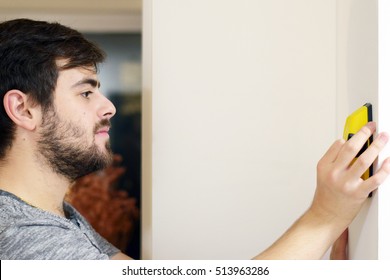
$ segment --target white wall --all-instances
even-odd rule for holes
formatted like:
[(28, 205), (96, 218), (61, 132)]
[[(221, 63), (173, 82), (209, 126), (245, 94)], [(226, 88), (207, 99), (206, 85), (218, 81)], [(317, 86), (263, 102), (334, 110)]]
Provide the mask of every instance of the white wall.
[[(345, 117), (367, 102), (373, 103), (373, 115), (374, 121), (378, 121), (378, 37), (377, 33), (378, 27), (377, 21), (378, 17), (377, 6), (377, 1), (367, 0), (346, 0), (342, 1), (337, 1), (337, 80), (338, 135), (342, 135)], [(350, 227), (349, 246), (349, 254), (351, 259), (378, 259), (378, 194), (376, 191), (372, 197), (365, 204), (357, 217)]]
[[(374, 107), (374, 119), (378, 124), (378, 131), (385, 131), (390, 132), (390, 113), (388, 109), (390, 86), (389, 74), (390, 68), (390, 21), (388, 17), (390, 10), (390, 3), (386, 0), (373, 1), (369, 0), (346, 0), (337, 2), (338, 14), (338, 41), (337, 48), (338, 57), (337, 61), (338, 79), (338, 124), (346, 113), (350, 113), (366, 102), (371, 102)], [(349, 246), (351, 259), (390, 259), (390, 229), (389, 224), (390, 206), (389, 202), (390, 196), (390, 182), (388, 179), (373, 195), (367, 202), (358, 216), (350, 227), (350, 242)], [(390, 147), (387, 147), (379, 156), (377, 165), (380, 166), (384, 158), (390, 156)]]
[(240, 1), (212, 0), (145, 0), (144, 5), (144, 59), (143, 188), (143, 259), (248, 259), (263, 250), (276, 240), (309, 205), (315, 189), (316, 163), (335, 138), (341, 136), (337, 133), (336, 78), (336, 1), (311, 0)]
[[(390, 69), (390, 19), (388, 16), (390, 12), (390, 1), (379, 0), (378, 15), (378, 68), (378, 101), (379, 105), (378, 110), (378, 129), (381, 131), (385, 131), (390, 132), (390, 109), (389, 111), (390, 98), (389, 94), (390, 90), (390, 81), (389, 77)], [(377, 219), (378, 219), (378, 259), (390, 260), (390, 227), (389, 223), (390, 211), (390, 180), (388, 179), (380, 188), (378, 192), (378, 204), (379, 211)], [(380, 165), (383, 159), (390, 156), (390, 148), (388, 145), (380, 156), (378, 162)]]

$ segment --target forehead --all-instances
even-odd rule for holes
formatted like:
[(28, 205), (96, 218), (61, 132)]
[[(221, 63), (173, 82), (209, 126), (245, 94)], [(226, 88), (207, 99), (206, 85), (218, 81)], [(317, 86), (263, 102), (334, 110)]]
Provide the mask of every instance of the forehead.
[(74, 80), (81, 79), (84, 77), (97, 77), (97, 72), (95, 67), (93, 66), (83, 66), (72, 68), (66, 69), (66, 65), (70, 62), (66, 59), (58, 59), (56, 62), (57, 67), (59, 70), (59, 74), (58, 79), (62, 79), (62, 80), (66, 79), (70, 79)]
[(85, 84), (90, 85), (95, 87), (99, 85), (96, 70), (92, 67), (79, 67), (70, 69), (60, 70), (59, 73), (57, 83), (57, 88), (64, 88), (62, 87), (70, 88), (74, 88)]

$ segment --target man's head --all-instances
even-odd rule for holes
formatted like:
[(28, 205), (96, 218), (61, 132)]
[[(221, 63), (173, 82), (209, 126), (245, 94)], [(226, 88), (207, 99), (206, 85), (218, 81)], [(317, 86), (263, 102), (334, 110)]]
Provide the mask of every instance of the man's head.
[[(37, 157), (45, 160), (52, 170), (72, 180), (103, 167), (110, 162), (111, 154), (108, 143), (108, 137), (109, 120), (115, 113), (115, 107), (99, 92), (99, 83), (96, 73), (98, 64), (104, 60), (104, 52), (94, 44), (84, 38), (79, 32), (56, 23), (50, 23), (25, 19), (19, 19), (0, 23), (0, 98), (2, 102), (0, 108), (0, 161), (5, 159), (15, 140), (17, 129), (21, 128), (36, 135), (36, 148)], [(35, 112), (38, 107), (39, 114)]]

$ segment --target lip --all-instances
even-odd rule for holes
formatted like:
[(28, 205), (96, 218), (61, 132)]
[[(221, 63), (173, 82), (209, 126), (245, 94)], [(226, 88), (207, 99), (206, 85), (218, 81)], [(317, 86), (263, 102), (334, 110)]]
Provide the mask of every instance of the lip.
[(110, 129), (110, 127), (103, 127), (99, 129), (96, 133), (97, 134), (108, 134)]

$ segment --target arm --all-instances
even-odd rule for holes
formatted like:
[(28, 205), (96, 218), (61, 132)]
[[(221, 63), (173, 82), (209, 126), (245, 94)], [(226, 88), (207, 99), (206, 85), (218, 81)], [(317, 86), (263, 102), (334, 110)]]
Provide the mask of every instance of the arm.
[(358, 213), (370, 192), (374, 191), (386, 178), (390, 172), (390, 158), (386, 159), (375, 175), (364, 181), (360, 177), (374, 161), (387, 142), (389, 136), (385, 133), (379, 134), (369, 148), (351, 165), (352, 161), (370, 135), (375, 132), (375, 123), (369, 123), (347, 142), (340, 140), (334, 143), (319, 162), (317, 168), (317, 187), (311, 206), (292, 226), (286, 233), (269, 248), (255, 257), (255, 259), (320, 259), (327, 250), (342, 234)]
[(348, 241), (348, 227), (336, 241), (333, 245), (331, 250), (330, 257), (331, 260), (347, 260), (348, 258), (348, 247), (347, 249)]
[(131, 260), (133, 259), (128, 256), (120, 252), (110, 257), (110, 260)]

